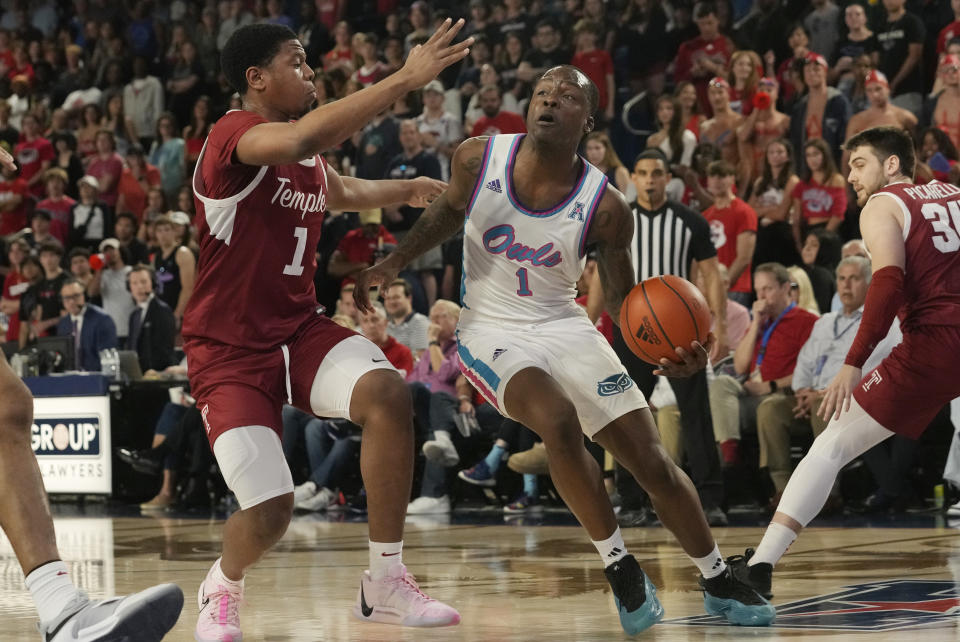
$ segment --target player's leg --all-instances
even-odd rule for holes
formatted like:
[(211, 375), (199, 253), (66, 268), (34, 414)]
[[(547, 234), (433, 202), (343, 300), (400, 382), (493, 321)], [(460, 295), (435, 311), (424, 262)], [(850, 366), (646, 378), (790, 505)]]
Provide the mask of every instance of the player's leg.
[(662, 445), (649, 408), (633, 409), (617, 418), (592, 436), (599, 443), (630, 471), (648, 494), (660, 520), (674, 535), (684, 550), (701, 572), (700, 584), (704, 591), (705, 606), (709, 614), (724, 616), (731, 623), (747, 626), (767, 626), (775, 617), (775, 609), (751, 588), (735, 578), (727, 566), (711, 533), (696, 490), (690, 479), (671, 459)]
[(313, 326), (291, 345), (291, 379), (294, 404), (323, 416), (345, 418), (362, 427), (361, 471), (367, 495), (369, 534), (369, 569), (362, 576), (353, 615), (362, 620), (422, 627), (458, 624), (460, 616), (456, 610), (423, 594), (402, 561), (403, 527), (412, 484), (414, 436), (411, 396), (407, 385), (379, 348), (370, 341), (319, 317)]
[(139, 630), (144, 641), (159, 640), (176, 622), (182, 608), (184, 594), (174, 585), (162, 585), (125, 598), (116, 598), (99, 603), (90, 603), (85, 594), (78, 590), (70, 577), (67, 565), (61, 561), (39, 467), (31, 447), (31, 427), (33, 416), (33, 401), (30, 393), (0, 354), (0, 490), (0, 526), (11, 543), (38, 611), (41, 631), (50, 642), (76, 639), (81, 635), (90, 640), (112, 640)]

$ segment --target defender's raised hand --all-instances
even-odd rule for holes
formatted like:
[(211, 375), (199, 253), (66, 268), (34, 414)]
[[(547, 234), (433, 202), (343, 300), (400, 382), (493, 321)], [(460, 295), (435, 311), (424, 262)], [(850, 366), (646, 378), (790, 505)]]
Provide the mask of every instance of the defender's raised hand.
[(411, 50), (403, 67), (400, 71), (418, 88), (423, 86), (436, 77), (442, 70), (466, 57), (474, 40), (472, 36), (457, 44), (450, 44), (465, 24), (463, 18), (454, 23), (448, 17), (425, 43), (416, 46)]

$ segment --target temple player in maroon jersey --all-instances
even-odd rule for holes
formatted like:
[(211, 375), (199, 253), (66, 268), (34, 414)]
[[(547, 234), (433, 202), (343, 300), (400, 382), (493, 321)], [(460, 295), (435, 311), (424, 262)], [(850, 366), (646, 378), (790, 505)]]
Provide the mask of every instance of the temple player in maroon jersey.
[(268, 24), (249, 25), (234, 32), (221, 54), (225, 77), (242, 97), (242, 109), (230, 111), (213, 126), (196, 166), (192, 184), (196, 202), (200, 250), (196, 284), (184, 317), (183, 330), (192, 390), (220, 469), (241, 507), (225, 524), (222, 556), (213, 564), (198, 593), (197, 640), (240, 640), (239, 610), (245, 573), (285, 532), (293, 511), (293, 482), (280, 446), (281, 404), (289, 403), (320, 416), (346, 418), (363, 427), (361, 466), (368, 497), (371, 568), (361, 576), (354, 613), (361, 619), (412, 626), (439, 626), (459, 623), (457, 611), (423, 594), (401, 561), (402, 533), (413, 468), (412, 401), (402, 378), (375, 344), (324, 317), (314, 292), (315, 253), (326, 208), (357, 211), (403, 202), (422, 207), (446, 186), (429, 178), (409, 181), (366, 181), (338, 175), (319, 154), (343, 141), (398, 98), (432, 80), (443, 68), (464, 58), (473, 39), (450, 45), (463, 23), (445, 21), (426, 43), (412, 49), (403, 68), (383, 81), (343, 99), (309, 111), (316, 95), (303, 47), (289, 28)]
[[(735, 571), (762, 594), (771, 595), (772, 566), (781, 558), (803, 528), (819, 513), (841, 468), (868, 449), (896, 433), (917, 439), (942, 407), (960, 394), (960, 380), (954, 365), (960, 350), (960, 187), (936, 181), (914, 186), (915, 155), (912, 139), (900, 128), (880, 127), (865, 130), (846, 142), (850, 168), (849, 178), (862, 208), (860, 223), (863, 240), (871, 255), (873, 273), (858, 332), (844, 365), (826, 391), (820, 412), (824, 419), (833, 418), (792, 475), (772, 521), (758, 548), (737, 560)], [(861, 366), (887, 332), (895, 315), (900, 317), (903, 340), (879, 366), (864, 376)]]

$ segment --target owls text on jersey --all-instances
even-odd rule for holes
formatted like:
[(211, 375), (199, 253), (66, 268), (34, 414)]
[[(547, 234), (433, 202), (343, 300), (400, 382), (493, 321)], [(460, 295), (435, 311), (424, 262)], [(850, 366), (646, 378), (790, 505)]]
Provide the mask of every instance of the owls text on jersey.
[(584, 160), (577, 184), (563, 201), (546, 210), (531, 210), (521, 204), (512, 180), (514, 164), (523, 134), (493, 136), (487, 142), (477, 180), (466, 210), (461, 297), (467, 316), (478, 315), (524, 323), (542, 322), (583, 313), (575, 302), (575, 285), (585, 265), (586, 238), (590, 222), (606, 189), (608, 179), (601, 171)]

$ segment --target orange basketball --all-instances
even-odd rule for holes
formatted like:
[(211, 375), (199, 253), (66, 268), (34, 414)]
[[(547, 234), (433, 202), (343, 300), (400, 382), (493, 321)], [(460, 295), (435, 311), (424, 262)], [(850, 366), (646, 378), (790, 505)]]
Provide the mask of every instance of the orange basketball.
[(635, 286), (624, 300), (620, 313), (620, 330), (627, 345), (640, 359), (658, 366), (662, 357), (677, 362), (676, 346), (689, 350), (692, 341), (706, 342), (710, 329), (712, 318), (707, 302), (697, 287), (690, 282), (677, 276), (667, 275), (648, 279)]

